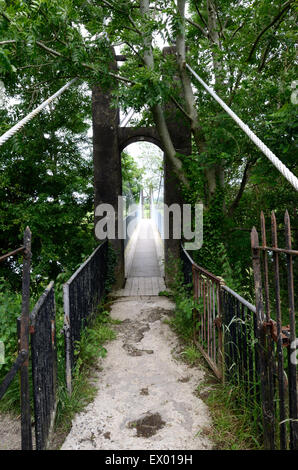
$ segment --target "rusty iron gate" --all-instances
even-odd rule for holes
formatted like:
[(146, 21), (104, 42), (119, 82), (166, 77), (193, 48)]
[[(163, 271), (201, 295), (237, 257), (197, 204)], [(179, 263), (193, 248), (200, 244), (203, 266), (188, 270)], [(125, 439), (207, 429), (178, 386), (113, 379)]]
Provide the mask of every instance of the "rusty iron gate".
[[(259, 420), (254, 410), (260, 410), (263, 420), (264, 448), (298, 450), (297, 387), (297, 348), (298, 344), (295, 317), (294, 266), (298, 272), (298, 265), (293, 263), (298, 251), (292, 249), (292, 240), (289, 214), (285, 213), (285, 248), (278, 248), (277, 226), (274, 211), (271, 216), (271, 247), (267, 243), (264, 213), (261, 213), (261, 245), (255, 227), (251, 233), (251, 241), (255, 288), (256, 307), (247, 301), (237, 293), (224, 284), (223, 280), (196, 264), (182, 246), (181, 255), (185, 285), (192, 283), (195, 306), (193, 310), (193, 330), (194, 342), (219, 380), (242, 386), (242, 396), (251, 412), (252, 419)], [(282, 262), (285, 266), (282, 279), (280, 275)], [(286, 322), (281, 321), (284, 316)]]
[(19, 332), (19, 353), (17, 358), (11, 369), (6, 375), (0, 387), (0, 400), (4, 395), (18, 371), (20, 371), (21, 420), (21, 440), (22, 450), (32, 450), (32, 442), (31, 419), (29, 384), (29, 324), (30, 302), (30, 277), (31, 255), (31, 233), (29, 228), (27, 227), (24, 233), (23, 246), (0, 257), (0, 263), (11, 257), (21, 253), (23, 254), (22, 292), (22, 307), (18, 330)]
[[(292, 238), (290, 220), (287, 210), (284, 219), (284, 230), (285, 248), (278, 248), (278, 233), (276, 219), (274, 212), (271, 213), (271, 246), (267, 245), (265, 218), (262, 211), (261, 216), (261, 245), (259, 241), (259, 235), (254, 227), (251, 233), (251, 244), (252, 248), (256, 304), (256, 317), (259, 345), (259, 363), (265, 448), (270, 449), (276, 448), (298, 450), (297, 383), (297, 336), (295, 320), (294, 291), (294, 265), (297, 270), (297, 259), (293, 258), (298, 255), (298, 251), (292, 249)], [(283, 276), (282, 264), (285, 268)], [(286, 325), (282, 324), (286, 318)]]
[(194, 341), (204, 357), (218, 378), (222, 379), (223, 374), (222, 365), (223, 346), (222, 339), (222, 321), (220, 299), (220, 279), (215, 276), (203, 268), (193, 263), (192, 268), (193, 279), (194, 297), (197, 307), (193, 309), (194, 335)]

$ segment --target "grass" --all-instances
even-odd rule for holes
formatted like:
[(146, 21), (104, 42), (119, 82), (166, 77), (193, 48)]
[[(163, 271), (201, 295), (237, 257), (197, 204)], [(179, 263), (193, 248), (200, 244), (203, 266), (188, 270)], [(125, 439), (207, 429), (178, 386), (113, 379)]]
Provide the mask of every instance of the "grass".
[(187, 347), (186, 348), (181, 354), (184, 358), (185, 362), (186, 362), (191, 366), (195, 366), (198, 362), (198, 361), (201, 357), (200, 353), (194, 345), (191, 345)]
[(208, 406), (212, 420), (212, 429), (209, 437), (215, 443), (215, 449), (222, 450), (258, 450), (262, 448), (261, 441), (261, 435), (255, 424), (251, 419), (250, 411), (240, 399), (241, 391), (239, 388), (231, 386), (230, 384), (225, 386), (220, 383), (213, 383), (212, 387), (208, 390), (204, 389), (199, 392), (199, 395)]

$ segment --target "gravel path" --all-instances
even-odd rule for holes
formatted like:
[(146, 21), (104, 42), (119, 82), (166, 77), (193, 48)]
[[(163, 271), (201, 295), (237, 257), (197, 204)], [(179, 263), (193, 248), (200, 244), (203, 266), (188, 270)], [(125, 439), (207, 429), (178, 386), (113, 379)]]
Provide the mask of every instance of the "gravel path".
[(21, 450), (21, 429), (20, 418), (16, 417), (12, 415), (4, 414), (0, 414), (0, 450)]
[(101, 362), (101, 371), (97, 372), (96, 379), (98, 390), (95, 400), (87, 406), (84, 412), (77, 415), (73, 422), (72, 428), (62, 447), (63, 450), (72, 449), (132, 450), (136, 449), (175, 450), (212, 449), (212, 443), (208, 438), (211, 422), (206, 405), (194, 393), (196, 388), (203, 379), (204, 371), (189, 367), (179, 359), (180, 347), (176, 336), (164, 321), (172, 312), (174, 305), (166, 297), (151, 296), (119, 298), (114, 302), (111, 313), (112, 318), (122, 320), (121, 324), (113, 326), (117, 331), (117, 339), (107, 345), (108, 355)]

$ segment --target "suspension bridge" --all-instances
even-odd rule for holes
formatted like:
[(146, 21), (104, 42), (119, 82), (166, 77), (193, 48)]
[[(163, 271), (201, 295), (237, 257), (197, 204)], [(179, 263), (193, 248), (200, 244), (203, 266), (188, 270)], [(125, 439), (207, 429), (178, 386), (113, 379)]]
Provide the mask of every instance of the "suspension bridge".
[[(296, 350), (296, 336), (294, 298), (293, 259), (298, 253), (292, 246), (290, 220), (286, 212), (285, 217), (285, 247), (277, 247), (276, 222), (272, 213), (272, 246), (267, 246), (265, 220), (261, 214), (261, 241), (253, 228), (251, 237), (256, 298), (255, 306), (248, 302), (204, 267), (198, 266), (174, 237), (161, 241), (160, 234), (152, 220), (140, 220), (125, 250), (123, 240), (118, 235), (111, 241), (118, 254), (115, 289), (114, 318), (122, 320), (124, 327), (119, 328), (120, 339), (111, 346), (108, 365), (112, 368), (111, 376), (106, 369), (103, 375), (110, 392), (99, 390), (97, 399), (89, 408), (85, 419), (78, 418), (73, 424), (73, 434), (66, 441), (65, 448), (112, 448), (116, 444), (120, 449), (124, 427), (129, 438), (125, 442), (129, 449), (142, 444), (152, 448), (160, 441), (163, 448), (210, 448), (213, 444), (205, 437), (193, 441), (194, 430), (202, 431), (208, 424), (208, 413), (201, 401), (195, 401), (188, 395), (189, 407), (181, 397), (202, 378), (183, 367), (173, 363), (161, 334), (168, 336), (168, 349), (174, 340), (162, 321), (171, 317), (174, 306), (168, 299), (159, 298), (158, 294), (166, 290), (167, 272), (163, 271), (167, 266), (170, 255), (182, 260), (185, 286), (192, 285), (194, 299), (193, 318), (194, 342), (218, 380), (226, 380), (232, 383), (245, 381), (244, 393), (247, 400), (262, 408), (264, 443), (265, 448), (297, 449), (298, 441), (297, 416), (297, 387), (296, 364), (290, 360)], [(4, 395), (17, 371), (21, 370), (22, 449), (31, 449), (33, 445), (29, 388), (29, 354), (32, 359), (33, 389), (35, 408), (35, 447), (42, 450), (47, 447), (55, 418), (57, 399), (57, 369), (54, 283), (50, 284), (31, 313), (29, 308), (30, 288), (31, 233), (28, 228), (24, 235), (24, 246), (2, 256), (0, 262), (22, 252), (24, 259), (22, 315), (20, 321), (20, 352), (16, 362), (0, 387), (0, 398)], [(129, 143), (146, 140), (163, 148), (155, 128), (141, 128), (119, 127), (119, 112), (111, 108), (111, 95), (97, 87), (93, 91), (93, 124), (95, 207), (102, 202), (111, 204), (117, 212), (117, 198), (121, 191), (121, 176), (120, 153)], [(99, 246), (64, 286), (64, 328), (66, 359), (66, 381), (69, 393), (72, 393), (73, 371), (76, 363), (75, 346), (81, 337), (81, 330), (104, 295), (108, 261), (108, 241)], [(298, 190), (298, 179), (282, 162), (187, 64), (190, 74), (229, 115), (294, 188)], [(280, 303), (278, 266), (282, 259), (281, 253), (286, 256), (289, 297), (289, 325), (283, 326)], [(47, 106), (74, 84), (73, 79), (2, 136), (0, 142), (1, 146)], [(169, 127), (177, 153), (190, 154), (191, 139), (189, 129), (177, 122), (169, 122)], [(169, 205), (177, 202), (176, 182), (165, 159), (165, 202)], [(270, 311), (268, 261), (270, 255), (274, 264), (275, 298), (277, 309), (276, 321), (271, 320)], [(106, 420), (103, 428), (98, 430), (98, 420), (93, 420), (95, 412)], [(172, 440), (171, 426), (175, 434), (188, 436), (178, 442)], [(147, 438), (153, 436), (153, 440), (147, 441), (135, 441), (136, 437)], [(111, 428), (106, 427), (110, 412), (112, 417)], [(158, 357), (159, 349), (164, 351), (164, 360)], [(288, 362), (284, 361), (284, 351), (288, 351)], [(278, 416), (275, 405), (276, 398), (279, 402)], [(277, 366), (272, 359), (277, 354)], [(117, 376), (118, 386), (112, 380)]]

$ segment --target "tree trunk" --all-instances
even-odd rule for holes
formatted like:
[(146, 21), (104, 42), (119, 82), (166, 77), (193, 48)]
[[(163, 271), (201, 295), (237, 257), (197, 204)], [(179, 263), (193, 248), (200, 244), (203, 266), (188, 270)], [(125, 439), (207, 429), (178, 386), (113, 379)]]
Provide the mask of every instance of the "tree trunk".
[[(151, 109), (156, 126), (158, 132), (166, 154), (169, 159), (172, 163), (175, 172), (181, 181), (187, 186), (189, 186), (188, 181), (183, 171), (182, 163), (176, 155), (176, 152), (172, 142), (166, 122), (163, 110), (160, 104), (154, 104)], [(154, 70), (154, 60), (151, 43), (152, 43), (152, 39), (150, 34), (143, 33), (143, 40), (145, 48), (144, 55), (144, 63), (148, 70)], [(150, 4), (149, 0), (140, 0), (140, 10), (141, 14), (144, 18), (150, 14), (149, 4)]]

